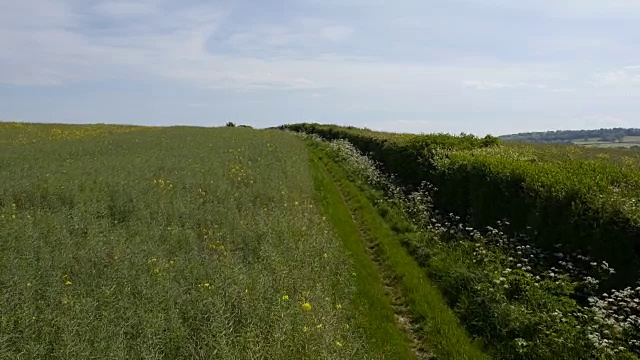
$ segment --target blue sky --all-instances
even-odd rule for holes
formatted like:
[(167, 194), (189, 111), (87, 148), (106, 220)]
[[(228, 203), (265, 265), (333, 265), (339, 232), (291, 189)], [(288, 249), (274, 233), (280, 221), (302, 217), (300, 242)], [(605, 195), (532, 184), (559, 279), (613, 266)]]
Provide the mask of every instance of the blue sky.
[(555, 129), (615, 127), (640, 127), (640, 13), (640, 1), (634, 0), (286, 0), (166, 1), (160, 0), (106, 1), (78, 0), (8, 0), (0, 2), (0, 121), (91, 123), (95, 122), (158, 125), (186, 124), (215, 127), (229, 121), (263, 127), (305, 121), (346, 124), (388, 131), (494, 134)]

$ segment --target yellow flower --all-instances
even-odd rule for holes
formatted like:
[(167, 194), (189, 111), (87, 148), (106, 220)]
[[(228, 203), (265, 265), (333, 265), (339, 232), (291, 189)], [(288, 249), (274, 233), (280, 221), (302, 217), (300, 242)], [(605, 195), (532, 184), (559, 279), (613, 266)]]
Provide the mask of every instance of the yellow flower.
[(283, 301), (287, 301), (289, 300), (289, 296), (287, 295), (283, 295), (282, 298)]
[(312, 307), (310, 303), (306, 302), (301, 305), (304, 310), (308, 311), (312, 309)]
[(73, 282), (69, 280), (69, 278), (67, 274), (64, 274), (63, 276), (63, 280), (65, 285), (72, 285), (73, 283)]
[(336, 307), (336, 309), (341, 310), (342, 309), (342, 305), (341, 304), (337, 304)]

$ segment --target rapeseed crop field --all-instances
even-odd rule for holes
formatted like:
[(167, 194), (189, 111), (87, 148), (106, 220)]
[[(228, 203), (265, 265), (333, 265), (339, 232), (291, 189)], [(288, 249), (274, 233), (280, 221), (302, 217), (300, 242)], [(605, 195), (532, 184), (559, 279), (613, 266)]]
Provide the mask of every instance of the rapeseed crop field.
[(0, 187), (0, 359), (179, 358), (351, 358), (355, 352), (364, 356), (370, 352), (365, 333), (357, 325), (353, 304), (355, 269), (314, 200), (314, 190), (305, 144), (295, 136), (280, 132), (231, 129), (109, 127), (1, 124)]

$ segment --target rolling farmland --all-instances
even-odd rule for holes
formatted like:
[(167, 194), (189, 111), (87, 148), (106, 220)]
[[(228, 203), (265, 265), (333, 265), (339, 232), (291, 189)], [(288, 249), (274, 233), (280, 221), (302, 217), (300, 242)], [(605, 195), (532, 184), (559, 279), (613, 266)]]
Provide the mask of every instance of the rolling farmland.
[(638, 359), (640, 335), (637, 235), (639, 216), (635, 200), (640, 192), (639, 157), (633, 151), (518, 144), (504, 145), (494, 138), (386, 134), (351, 128), (305, 124), (287, 126), (288, 131), (228, 127), (214, 128), (0, 123), (0, 358), (15, 359), (153, 358), (246, 359), (268, 358), (343, 359), (583, 359), (587, 358)]

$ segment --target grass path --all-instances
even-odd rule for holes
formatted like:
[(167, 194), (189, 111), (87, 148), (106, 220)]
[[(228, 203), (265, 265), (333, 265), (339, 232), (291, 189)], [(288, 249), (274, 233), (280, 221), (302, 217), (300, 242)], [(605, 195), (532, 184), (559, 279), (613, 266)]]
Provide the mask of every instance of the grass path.
[[(314, 170), (322, 175), (315, 175), (322, 185), (317, 187), (324, 193), (325, 205), (337, 214), (332, 219), (334, 227), (350, 227), (349, 233), (339, 233), (344, 241), (352, 244), (351, 254), (360, 259), (355, 262), (368, 272), (378, 272), (370, 277), (384, 280), (393, 290), (384, 294), (384, 290), (377, 288), (377, 298), (387, 295), (387, 301), (376, 309), (370, 309), (369, 314), (376, 313), (389, 318), (390, 311), (395, 313), (397, 327), (405, 332), (405, 344), (412, 343), (413, 357), (427, 357), (431, 354), (443, 359), (486, 359), (487, 357), (469, 338), (437, 289), (431, 283), (422, 270), (401, 245), (396, 235), (380, 216), (361, 189), (351, 181), (345, 171), (313, 145), (311, 145)], [(408, 312), (412, 324), (402, 324), (403, 320), (397, 321), (404, 312)], [(394, 294), (397, 305), (393, 308), (388, 295)], [(378, 265), (380, 271), (376, 271), (371, 265), (375, 261)], [(360, 224), (359, 228), (352, 222), (352, 217)], [(373, 249), (371, 258), (366, 249)]]
[(356, 320), (369, 336), (372, 346), (381, 357), (392, 359), (411, 359), (416, 357), (410, 346), (410, 338), (399, 330), (395, 318), (395, 314), (392, 303), (384, 286), (379, 269), (375, 266), (366, 250), (366, 243), (362, 236), (361, 230), (348, 206), (343, 199), (340, 189), (336, 186), (335, 181), (331, 173), (327, 171), (325, 160), (319, 152), (313, 150), (311, 160), (317, 194), (334, 229), (343, 242), (345, 248), (354, 262), (356, 285), (356, 293), (353, 300), (353, 305), (360, 315)]

